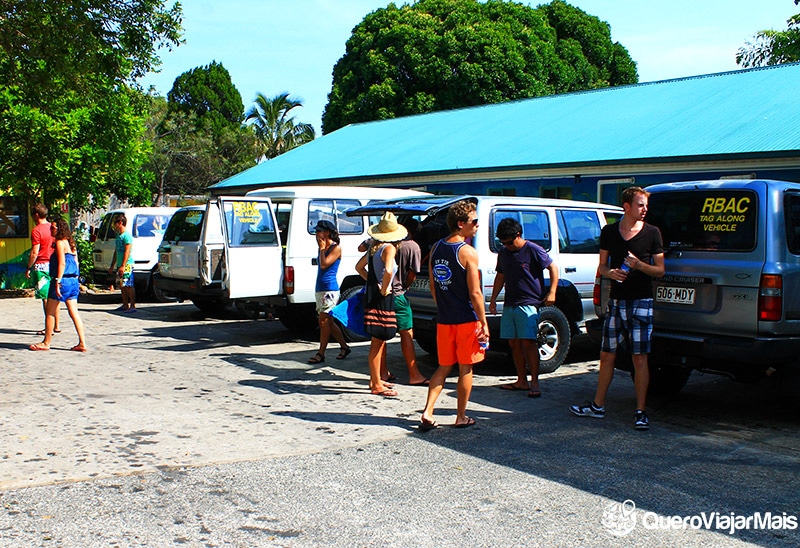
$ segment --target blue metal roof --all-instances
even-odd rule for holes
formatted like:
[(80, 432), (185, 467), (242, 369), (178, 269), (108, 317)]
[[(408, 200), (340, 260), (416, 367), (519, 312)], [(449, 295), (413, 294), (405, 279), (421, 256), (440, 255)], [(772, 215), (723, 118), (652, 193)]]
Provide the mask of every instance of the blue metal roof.
[(461, 171), (496, 171), (610, 163), (633, 163), (750, 154), (773, 156), (800, 151), (800, 63), (791, 64), (544, 97), (350, 125), (211, 186), (215, 190), (317, 182), (341, 182), (415, 175), (441, 175)]

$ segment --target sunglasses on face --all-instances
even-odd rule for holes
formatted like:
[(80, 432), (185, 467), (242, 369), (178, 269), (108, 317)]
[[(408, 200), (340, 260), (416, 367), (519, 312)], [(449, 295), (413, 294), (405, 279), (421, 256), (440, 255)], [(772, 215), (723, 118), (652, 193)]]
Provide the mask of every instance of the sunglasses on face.
[(473, 218), (475, 219), (468, 219), (464, 221), (466, 224), (472, 224), (473, 226), (477, 226), (479, 221), (478, 222), (478, 218)]

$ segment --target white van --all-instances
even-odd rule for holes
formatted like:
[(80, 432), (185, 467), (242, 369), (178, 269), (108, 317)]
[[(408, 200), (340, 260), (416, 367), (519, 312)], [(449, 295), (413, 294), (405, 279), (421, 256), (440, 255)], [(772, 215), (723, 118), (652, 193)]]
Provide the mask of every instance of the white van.
[(93, 237), (93, 278), (96, 285), (111, 286), (115, 280), (115, 275), (108, 273), (115, 250), (116, 233), (112, 224), (115, 215), (124, 214), (127, 220), (127, 226), (133, 237), (134, 241), (132, 250), (134, 262), (134, 283), (138, 295), (146, 295), (152, 288), (152, 277), (157, 265), (158, 257), (157, 250), (170, 218), (179, 209), (176, 207), (134, 207), (111, 210), (102, 217), (100, 225)]
[(430, 196), (423, 192), (387, 188), (324, 186), (291, 186), (260, 189), (243, 196), (213, 198), (204, 206), (190, 206), (178, 211), (169, 226), (159, 251), (159, 274), (155, 281), (160, 290), (181, 300), (188, 299), (203, 310), (220, 309), (234, 303), (240, 311), (255, 315), (268, 306), (275, 307), (280, 320), (287, 328), (297, 331), (312, 331), (317, 324), (315, 309), (315, 290), (318, 250), (314, 229), (319, 220), (329, 220), (337, 226), (341, 236), (342, 257), (338, 272), (340, 284), (355, 273), (355, 265), (361, 255), (358, 251), (359, 244), (366, 239), (368, 225), (378, 222), (378, 217), (347, 217), (344, 212), (372, 201), (415, 196)]

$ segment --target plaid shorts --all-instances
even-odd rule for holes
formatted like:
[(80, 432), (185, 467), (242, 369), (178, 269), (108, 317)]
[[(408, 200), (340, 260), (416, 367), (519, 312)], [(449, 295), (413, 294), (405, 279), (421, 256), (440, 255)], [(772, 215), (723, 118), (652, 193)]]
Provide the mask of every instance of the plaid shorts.
[(645, 299), (625, 300), (611, 299), (608, 304), (608, 308), (603, 325), (601, 351), (615, 353), (618, 347), (626, 348), (633, 354), (646, 354), (651, 352), (651, 337), (653, 329), (653, 299)]

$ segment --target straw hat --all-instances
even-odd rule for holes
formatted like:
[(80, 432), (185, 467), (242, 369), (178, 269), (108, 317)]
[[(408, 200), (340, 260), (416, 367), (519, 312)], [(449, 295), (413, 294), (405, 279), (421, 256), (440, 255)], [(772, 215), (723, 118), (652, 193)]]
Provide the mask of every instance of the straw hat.
[(368, 234), (375, 240), (383, 242), (394, 242), (402, 240), (407, 236), (408, 232), (406, 228), (398, 223), (395, 215), (390, 211), (386, 211), (382, 217), (379, 223), (371, 226), (368, 230)]

